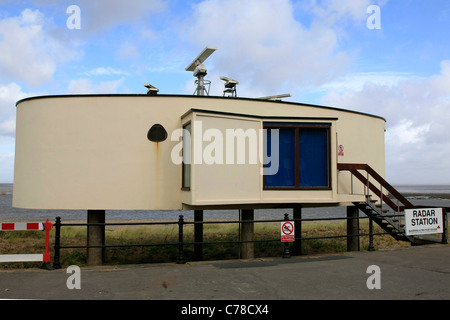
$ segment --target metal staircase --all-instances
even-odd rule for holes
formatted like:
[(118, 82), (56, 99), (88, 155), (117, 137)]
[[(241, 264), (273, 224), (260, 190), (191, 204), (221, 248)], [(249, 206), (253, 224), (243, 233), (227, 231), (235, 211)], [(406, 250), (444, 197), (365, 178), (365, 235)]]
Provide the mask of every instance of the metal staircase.
[(398, 241), (406, 241), (414, 243), (414, 237), (410, 236), (406, 236), (404, 226), (401, 222), (400, 216), (394, 213), (390, 213), (390, 210), (382, 210), (380, 206), (376, 204), (377, 200), (371, 200), (370, 196), (366, 196), (366, 202), (362, 203), (358, 202), (353, 203), (357, 208), (363, 212), (385, 231), (387, 233), (388, 233)]
[[(406, 236), (404, 224), (402, 221), (403, 211), (407, 209), (419, 208), (411, 203), (373, 169), (368, 164), (344, 164), (342, 163), (338, 165), (338, 170), (351, 172), (353, 176), (363, 183), (364, 187), (365, 202), (352, 202), (356, 207), (363, 212), (386, 232), (397, 240), (410, 242), (412, 244), (421, 244), (441, 242), (434, 239), (425, 238), (422, 236)], [(383, 192), (389, 192), (390, 197)], [(366, 172), (364, 176), (360, 171)], [(375, 186), (375, 181), (380, 187)]]

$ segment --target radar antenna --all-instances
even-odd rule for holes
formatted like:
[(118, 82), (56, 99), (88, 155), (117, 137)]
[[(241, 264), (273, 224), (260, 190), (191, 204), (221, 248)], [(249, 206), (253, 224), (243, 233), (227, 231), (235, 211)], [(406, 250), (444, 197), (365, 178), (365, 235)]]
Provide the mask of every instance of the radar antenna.
[[(199, 79), (194, 82), (197, 84), (196, 92), (195, 90), (194, 95), (204, 96), (205, 95), (209, 95), (209, 89), (211, 81), (203, 79), (207, 74), (207, 70), (203, 63), (217, 48), (215, 47), (211, 47), (207, 46), (193, 61), (185, 70), (188, 71), (193, 71), (193, 75)], [(207, 85), (208, 89), (204, 86)]]
[(291, 97), (293, 95), (289, 94), (282, 94), (278, 95), (274, 95), (274, 96), (261, 97), (257, 99), (266, 100), (270, 100), (281, 101), (281, 98)]
[(240, 83), (239, 82), (235, 80), (225, 77), (221, 77), (220, 79), (224, 81), (225, 81), (225, 88), (223, 96), (227, 95), (225, 94), (230, 94), (227, 96), (236, 97), (237, 97), (236, 89), (236, 85)]
[(143, 85), (148, 89), (147, 91), (147, 95), (157, 95), (157, 94), (159, 91), (160, 90), (150, 84), (146, 83)]

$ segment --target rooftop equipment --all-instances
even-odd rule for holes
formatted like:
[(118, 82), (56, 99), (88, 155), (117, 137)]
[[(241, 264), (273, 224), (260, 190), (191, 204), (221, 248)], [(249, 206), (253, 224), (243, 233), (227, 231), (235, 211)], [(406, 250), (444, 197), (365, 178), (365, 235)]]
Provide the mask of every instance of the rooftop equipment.
[(257, 99), (266, 100), (270, 100), (281, 101), (282, 98), (290, 97), (293, 95), (289, 94), (282, 94), (278, 95), (274, 95), (274, 96), (261, 97)]
[(157, 94), (159, 91), (160, 90), (150, 84), (146, 83), (143, 85), (148, 89), (147, 94), (148, 95), (157, 95)]
[[(195, 90), (194, 95), (204, 96), (205, 95), (209, 95), (209, 89), (211, 81), (203, 79), (207, 74), (207, 70), (203, 62), (218, 48), (212, 47), (207, 46), (193, 61), (185, 70), (188, 71), (193, 71), (193, 75), (199, 79), (194, 82), (197, 84), (196, 92)], [(205, 87), (207, 84), (208, 88)]]
[(221, 77), (220, 79), (224, 81), (225, 81), (225, 88), (223, 96), (224, 96), (227, 94), (232, 97), (236, 97), (237, 96), (236, 89), (236, 85), (240, 83), (239, 82), (226, 77)]

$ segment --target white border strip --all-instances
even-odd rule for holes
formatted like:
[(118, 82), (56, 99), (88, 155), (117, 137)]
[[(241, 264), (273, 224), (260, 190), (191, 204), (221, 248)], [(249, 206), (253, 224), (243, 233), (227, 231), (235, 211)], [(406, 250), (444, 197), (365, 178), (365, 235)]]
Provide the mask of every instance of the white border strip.
[(37, 261), (42, 262), (43, 260), (43, 254), (12, 254), (8, 255), (0, 255), (0, 262), (33, 262)]

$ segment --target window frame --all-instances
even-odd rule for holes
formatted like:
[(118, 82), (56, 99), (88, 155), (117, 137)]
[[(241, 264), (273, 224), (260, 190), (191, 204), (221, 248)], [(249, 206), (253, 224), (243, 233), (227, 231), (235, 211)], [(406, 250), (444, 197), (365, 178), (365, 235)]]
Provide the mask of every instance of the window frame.
[[(295, 146), (295, 186), (266, 186), (266, 175), (263, 175), (263, 190), (332, 190), (331, 177), (331, 131), (332, 123), (300, 123), (288, 122), (284, 123), (278, 122), (267, 122), (263, 124), (263, 129), (294, 128)], [(300, 133), (300, 128), (326, 129), (327, 133), (327, 180), (328, 186), (300, 186), (300, 149), (299, 145)], [(267, 141), (264, 141), (264, 148), (267, 147)], [(268, 151), (265, 148), (264, 152)]]
[[(184, 141), (184, 134), (186, 127), (190, 126), (190, 130), (188, 130), (192, 138), (192, 129), (191, 121), (189, 121), (182, 125), (183, 132), (183, 136), (182, 141), (183, 145), (182, 150), (182, 175), (181, 190), (186, 191), (190, 191), (190, 189), (192, 178), (192, 151), (191, 154), (191, 163), (187, 164), (184, 161), (184, 146), (185, 148)], [(187, 184), (186, 182), (185, 175), (187, 169), (189, 173), (189, 179)], [(192, 148), (191, 144), (189, 147)], [(190, 138), (191, 142), (192, 144), (192, 139), (191, 140)]]

